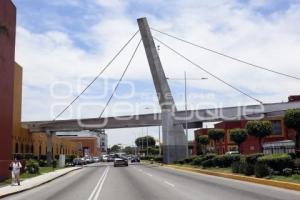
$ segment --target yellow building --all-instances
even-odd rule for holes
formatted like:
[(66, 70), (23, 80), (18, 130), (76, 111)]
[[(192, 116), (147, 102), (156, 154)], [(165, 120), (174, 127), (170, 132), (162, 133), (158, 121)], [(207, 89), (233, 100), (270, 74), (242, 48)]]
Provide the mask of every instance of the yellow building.
[[(21, 115), (22, 93), (22, 67), (15, 63), (14, 88), (14, 99), (13, 124), (12, 147), (12, 154), (21, 157), (31, 157), (33, 156), (37, 158), (46, 158), (47, 146), (47, 137), (46, 133), (32, 133), (27, 129), (21, 127)], [(80, 156), (82, 154), (81, 149), (81, 144), (77, 142), (71, 141), (66, 138), (60, 138), (55, 135), (52, 139), (52, 154), (54, 158), (60, 154)]]

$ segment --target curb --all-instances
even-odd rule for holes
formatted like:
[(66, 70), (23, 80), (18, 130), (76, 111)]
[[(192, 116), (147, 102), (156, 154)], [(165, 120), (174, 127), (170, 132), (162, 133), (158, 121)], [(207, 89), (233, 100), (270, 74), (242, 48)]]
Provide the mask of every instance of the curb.
[(185, 167), (176, 166), (172, 165), (165, 165), (162, 167), (174, 169), (187, 172), (200, 173), (208, 175), (226, 178), (242, 181), (254, 183), (263, 185), (272, 186), (280, 188), (293, 190), (296, 191), (300, 191), (300, 184), (287, 182), (274, 180), (263, 179), (252, 177), (240, 175), (225, 173), (217, 172), (201, 169)]
[(5, 197), (6, 197), (20, 193), (33, 189), (45, 184), (57, 179), (66, 175), (77, 170), (84, 169), (82, 168), (78, 168), (71, 170), (54, 178), (48, 180), (37, 185), (27, 188), (25, 188), (22, 190), (17, 191), (10, 193), (2, 195), (0, 195), (0, 199), (4, 198)]

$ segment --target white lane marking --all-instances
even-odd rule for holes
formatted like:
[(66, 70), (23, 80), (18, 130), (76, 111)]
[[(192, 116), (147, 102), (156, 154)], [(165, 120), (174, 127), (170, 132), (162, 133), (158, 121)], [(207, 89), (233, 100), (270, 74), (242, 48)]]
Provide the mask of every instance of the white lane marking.
[(94, 198), (94, 200), (98, 200), (99, 198), (100, 193), (102, 189), (104, 183), (106, 179), (107, 175), (109, 171), (109, 167), (105, 174), (100, 185), (96, 194)]
[(147, 173), (146, 173), (145, 174), (151, 177), (154, 175)]
[(164, 183), (172, 187), (175, 187), (175, 185), (165, 180)]
[(103, 173), (101, 177), (97, 183), (94, 189), (88, 199), (88, 200), (92, 200), (93, 197), (97, 190), (97, 189), (101, 183), (102, 180), (105, 174), (108, 169), (108, 168), (107, 166)]

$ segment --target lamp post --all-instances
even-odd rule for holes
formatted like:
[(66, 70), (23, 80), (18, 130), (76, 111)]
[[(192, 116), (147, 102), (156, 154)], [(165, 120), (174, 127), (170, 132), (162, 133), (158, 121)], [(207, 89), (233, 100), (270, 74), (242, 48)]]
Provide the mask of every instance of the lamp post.
[(180, 81), (184, 80), (184, 84), (185, 92), (184, 90), (185, 98), (185, 131), (187, 143), (186, 150), (186, 154), (187, 158), (189, 156), (188, 149), (188, 129), (187, 110), (188, 106), (187, 99), (187, 80), (204, 80), (209, 79), (205, 77), (197, 78), (193, 78), (187, 79), (186, 71), (184, 71), (184, 79), (180, 78), (170, 78), (168, 77), (165, 79), (169, 80)]

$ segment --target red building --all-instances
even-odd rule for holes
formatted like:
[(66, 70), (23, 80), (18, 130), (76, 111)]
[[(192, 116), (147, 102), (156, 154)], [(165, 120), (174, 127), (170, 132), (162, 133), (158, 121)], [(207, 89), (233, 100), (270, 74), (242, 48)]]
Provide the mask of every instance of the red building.
[(14, 102), (14, 80), (15, 58), (15, 41), (16, 19), (16, 8), (10, 0), (1, 0), (0, 3), (0, 92), (1, 90), (0, 99), (0, 146), (1, 150), (0, 157), (0, 180), (7, 178), (9, 176), (9, 172), (7, 169), (11, 159), (12, 143), (13, 122)]
[[(225, 153), (229, 151), (234, 151), (238, 150), (237, 144), (230, 140), (229, 130), (236, 128), (245, 128), (247, 121), (245, 120), (241, 120), (237, 121), (226, 121), (215, 124), (213, 128), (224, 129), (225, 133), (224, 139), (215, 145), (212, 141), (208, 146), (208, 150), (218, 149), (219, 153)], [(272, 134), (264, 139), (262, 143), (267, 143), (280, 141), (287, 140), (291, 140), (295, 141), (295, 135), (296, 135), (295, 131), (286, 128), (285, 123), (284, 125), (283, 117), (274, 117), (264, 119), (271, 121), (273, 125), (273, 129)], [(243, 154), (247, 154), (258, 153), (260, 148), (259, 142), (257, 138), (249, 135), (244, 143), (243, 142), (240, 148), (240, 152)], [(208, 128), (200, 129), (194, 131), (195, 137), (202, 135), (208, 135)], [(193, 153), (197, 154), (197, 147), (195, 142)]]

